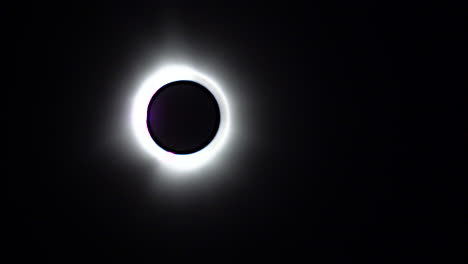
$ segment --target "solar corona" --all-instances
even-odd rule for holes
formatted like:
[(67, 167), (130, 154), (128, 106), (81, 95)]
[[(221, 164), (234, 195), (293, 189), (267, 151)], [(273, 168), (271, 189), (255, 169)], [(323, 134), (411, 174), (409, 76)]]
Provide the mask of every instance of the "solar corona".
[(213, 79), (189, 66), (179, 65), (173, 65), (160, 68), (146, 78), (138, 88), (131, 107), (131, 124), (134, 135), (140, 147), (147, 153), (158, 161), (163, 166), (169, 169), (177, 171), (188, 172), (207, 166), (220, 155), (229, 135), (231, 123), (228, 103), (222, 89)]

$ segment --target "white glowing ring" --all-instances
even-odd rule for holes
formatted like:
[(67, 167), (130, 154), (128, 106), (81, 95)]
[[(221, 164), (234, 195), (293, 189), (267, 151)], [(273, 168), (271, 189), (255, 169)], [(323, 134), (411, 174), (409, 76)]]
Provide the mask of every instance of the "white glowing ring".
[[(131, 119), (133, 130), (137, 140), (143, 149), (156, 158), (163, 164), (173, 169), (181, 170), (194, 169), (206, 164), (219, 154), (219, 152), (226, 141), (230, 130), (230, 114), (228, 104), (226, 98), (217, 83), (203, 74), (194, 70), (187, 66), (167, 66), (158, 70), (146, 79), (139, 88), (132, 104)], [(150, 134), (147, 127), (147, 109), (151, 99), (158, 89), (169, 83), (181, 80), (194, 81), (207, 88), (217, 100), (220, 112), (220, 123), (217, 133), (210, 143), (202, 149), (196, 152), (189, 154), (174, 154), (163, 149), (155, 143)]]

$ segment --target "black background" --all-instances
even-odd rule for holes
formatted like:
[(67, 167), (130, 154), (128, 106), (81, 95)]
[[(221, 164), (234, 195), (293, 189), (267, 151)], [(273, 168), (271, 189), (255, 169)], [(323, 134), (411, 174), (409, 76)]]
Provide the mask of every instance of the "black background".
[[(8, 202), (13, 208), (9, 218), (7, 242), (13, 257), (63, 262), (71, 260), (127, 260), (137, 263), (144, 259), (155, 262), (174, 249), (178, 257), (188, 249), (212, 255), (222, 254), (226, 260), (239, 253), (256, 253), (266, 257), (284, 253), (288, 258), (299, 257), (317, 261), (322, 257), (350, 262), (390, 260), (401, 262), (439, 259), (447, 263), (462, 263), (463, 253), (463, 197), (462, 171), (458, 170), (463, 142), (456, 140), (465, 119), (460, 115), (463, 98), (455, 91), (462, 88), (458, 76), (462, 75), (463, 24), (455, 6), (348, 4), (310, 4), (275, 6), (268, 4), (216, 7), (205, 5), (128, 4), (51, 5), (23, 6), (13, 11), (12, 23), (17, 88), (8, 100), (8, 112), (18, 115), (8, 129), (14, 139), (9, 156), (15, 158), (9, 171)], [(141, 177), (149, 174), (143, 161), (127, 161), (111, 151), (95, 153), (96, 145), (109, 130), (109, 120), (121, 119), (120, 112), (113, 112), (128, 75), (147, 70), (152, 60), (145, 57), (147, 50), (157, 50), (164, 37), (166, 19), (173, 22), (187, 41), (186, 46), (234, 72), (235, 77), (251, 86), (232, 88), (249, 100), (243, 117), (254, 124), (248, 134), (260, 140), (255, 144), (245, 146), (244, 158), (233, 161), (234, 171), (218, 170), (219, 178), (228, 173), (231, 181), (221, 182), (212, 189), (190, 193), (187, 198), (168, 198), (147, 186)]]

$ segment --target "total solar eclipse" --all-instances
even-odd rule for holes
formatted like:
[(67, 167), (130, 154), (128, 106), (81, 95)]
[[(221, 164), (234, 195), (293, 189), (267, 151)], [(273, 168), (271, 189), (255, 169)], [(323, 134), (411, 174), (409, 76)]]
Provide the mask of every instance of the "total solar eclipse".
[(176, 154), (190, 154), (199, 151), (209, 144), (215, 136), (218, 131), (220, 120), (220, 110), (217, 101), (211, 92), (202, 85), (193, 81), (182, 80), (169, 83), (160, 88), (152, 97), (147, 108), (147, 125), (149, 133), (156, 144), (166, 151)]
[(199, 172), (202, 167), (208, 168), (217, 166), (224, 160), (226, 147), (230, 139), (234, 120), (231, 116), (230, 104), (222, 86), (213, 78), (213, 74), (208, 75), (197, 70), (193, 67), (185, 65), (163, 65), (150, 74), (143, 81), (136, 91), (135, 95), (132, 99), (130, 115), (130, 125), (139, 146), (148, 154), (158, 160), (158, 164), (175, 172), (189, 172), (182, 175), (189, 175), (195, 170)]

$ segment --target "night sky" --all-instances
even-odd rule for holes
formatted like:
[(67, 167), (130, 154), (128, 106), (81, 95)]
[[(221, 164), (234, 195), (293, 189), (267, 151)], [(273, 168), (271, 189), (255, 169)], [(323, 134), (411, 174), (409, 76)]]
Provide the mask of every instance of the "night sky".
[[(7, 213), (8, 250), (14, 258), (67, 264), (71, 260), (137, 263), (157, 262), (170, 251), (181, 257), (190, 251), (221, 256), (219, 262), (237, 255), (256, 254), (264, 258), (284, 254), (290, 262), (295, 257), (320, 263), (322, 258), (350, 263), (391, 261), (395, 263), (435, 260), (439, 263), (462, 263), (466, 241), (459, 227), (466, 223), (464, 201), (466, 185), (459, 181), (467, 175), (458, 168), (467, 161), (459, 154), (467, 147), (456, 137), (464, 135), (462, 105), (460, 76), (467, 73), (462, 51), (464, 27), (456, 7), (419, 5), (335, 4), (304, 4), (229, 6), (195, 5), (135, 4), (131, 2), (106, 5), (47, 5), (25, 6), (12, 10), (15, 18), (11, 23), (16, 75), (13, 94), (7, 99), (7, 115), (16, 116), (6, 130), (13, 136), (5, 140), (9, 143), (7, 201), (12, 210)], [(209, 69), (210, 75), (223, 81), (236, 111), (235, 128), (221, 163), (215, 164), (195, 177), (182, 184), (170, 184), (158, 161), (134, 147), (132, 133), (126, 133), (129, 103), (139, 84), (157, 64), (168, 60), (187, 61), (196, 68)]]

